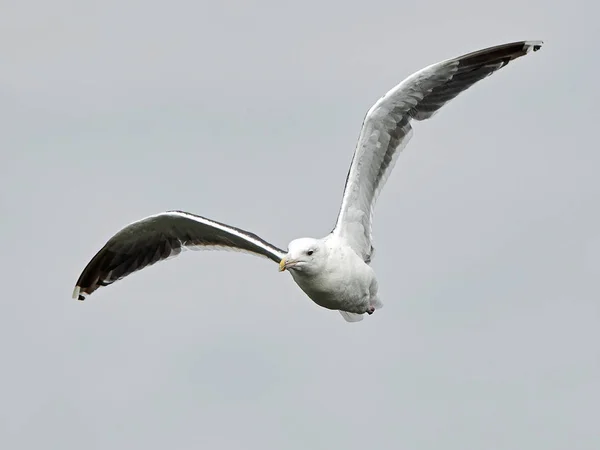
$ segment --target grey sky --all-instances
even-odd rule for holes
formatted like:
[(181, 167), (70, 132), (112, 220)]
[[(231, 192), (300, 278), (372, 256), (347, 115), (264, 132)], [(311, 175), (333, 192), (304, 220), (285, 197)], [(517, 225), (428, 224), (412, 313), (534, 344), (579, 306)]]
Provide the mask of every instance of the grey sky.
[[(592, 20), (600, 11), (591, 1), (574, 0), (559, 8), (543, 1), (463, 2), (255, 2), (31, 1), (0, 4), (0, 143), (1, 269), (0, 351), (3, 358), (0, 391), (0, 447), (10, 449), (366, 449), (600, 449), (600, 243), (597, 58), (600, 30)], [(83, 304), (70, 299), (73, 285), (88, 260), (112, 234), (131, 221), (167, 209), (183, 209), (251, 230), (283, 249), (293, 237), (326, 235), (335, 220), (348, 167), (364, 113), (390, 87), (425, 65), (483, 47), (520, 39), (544, 39), (543, 50), (513, 63), (448, 104), (433, 120), (415, 124), (415, 135), (400, 158), (378, 202), (375, 220), (376, 270), (385, 307), (359, 324), (348, 324), (336, 313), (316, 307), (273, 262), (242, 254), (189, 252), (99, 291)]]

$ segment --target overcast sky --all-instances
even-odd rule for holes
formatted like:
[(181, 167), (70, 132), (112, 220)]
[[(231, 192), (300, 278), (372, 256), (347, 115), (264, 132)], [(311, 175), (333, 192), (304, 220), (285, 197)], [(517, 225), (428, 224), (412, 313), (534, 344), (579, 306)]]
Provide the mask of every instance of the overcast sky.
[[(6, 449), (263, 449), (572, 450), (600, 448), (600, 153), (598, 149), (598, 7), (590, 0), (572, 0), (559, 7), (542, 0), (487, 2), (314, 1), (200, 2), (33, 0), (0, 3), (0, 230), (2, 234), (0, 302), (0, 447)], [(350, 160), (365, 112), (389, 88), (423, 66), (487, 46), (522, 39), (544, 39), (543, 50), (516, 61), (458, 97), (431, 120), (415, 124), (415, 136), (400, 157), (377, 205), (375, 220), (376, 270), (385, 307), (358, 324), (347, 324), (338, 313), (319, 308), (271, 261), (239, 253), (193, 252), (149, 268), (77, 302), (69, 297), (82, 268), (111, 235), (130, 222), (167, 209), (182, 209), (253, 231), (282, 249), (295, 237), (327, 235), (335, 221)]]

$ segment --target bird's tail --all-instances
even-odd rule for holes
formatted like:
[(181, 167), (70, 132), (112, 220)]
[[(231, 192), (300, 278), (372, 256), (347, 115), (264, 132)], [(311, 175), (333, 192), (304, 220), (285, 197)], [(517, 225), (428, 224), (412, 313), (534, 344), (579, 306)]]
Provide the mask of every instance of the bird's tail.
[(363, 315), (340, 310), (339, 311), (340, 313), (344, 319), (348, 322), (355, 322), (362, 321), (363, 319)]

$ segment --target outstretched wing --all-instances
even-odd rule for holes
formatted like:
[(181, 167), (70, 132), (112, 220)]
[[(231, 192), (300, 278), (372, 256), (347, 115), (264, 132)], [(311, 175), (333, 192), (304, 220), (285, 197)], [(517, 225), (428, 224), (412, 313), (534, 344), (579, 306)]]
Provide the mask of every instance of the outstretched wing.
[(433, 116), (441, 107), (471, 86), (505, 66), (511, 61), (533, 51), (540, 50), (542, 41), (522, 41), (488, 48), (434, 64), (411, 75), (387, 93), (369, 109), (364, 121), (346, 181), (341, 208), (333, 232), (345, 238), (355, 251), (366, 261), (370, 260), (372, 249), (372, 217), (376, 200), (392, 169), (398, 155), (410, 140), (412, 133), (411, 120), (425, 120)]
[(244, 251), (268, 258), (278, 263), (285, 255), (284, 251), (270, 244), (252, 233), (199, 216), (181, 211), (167, 211), (132, 223), (116, 233), (92, 259), (80, 275), (73, 293), (73, 298), (83, 300), (101, 286), (107, 286), (143, 268), (177, 255), (185, 248), (197, 250), (215, 248), (219, 249)]

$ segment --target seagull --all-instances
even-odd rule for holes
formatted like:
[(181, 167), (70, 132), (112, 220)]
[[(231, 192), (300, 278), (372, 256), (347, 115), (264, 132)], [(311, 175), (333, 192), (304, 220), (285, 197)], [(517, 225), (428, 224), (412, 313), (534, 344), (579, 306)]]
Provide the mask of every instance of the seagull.
[(100, 287), (109, 285), (141, 269), (176, 256), (186, 249), (199, 250), (216, 249), (241, 251), (268, 258), (278, 264), (280, 271), (288, 271), (296, 283), (313, 302), (326, 309), (338, 311), (347, 322), (358, 322), (384, 305), (378, 295), (378, 281), (370, 264), (373, 256), (372, 222), (376, 200), (392, 170), (398, 156), (408, 143), (413, 133), (411, 122), (430, 119), (443, 106), (467, 89), (505, 66), (511, 61), (541, 48), (543, 41), (520, 41), (486, 48), (433, 64), (414, 73), (392, 88), (371, 107), (364, 118), (344, 187), (341, 205), (334, 228), (327, 236), (319, 239), (305, 237), (291, 240), (286, 252), (251, 232), (188, 212), (172, 210), (145, 217), (126, 226), (109, 239), (88, 263), (76, 283), (72, 298), (83, 300)]

